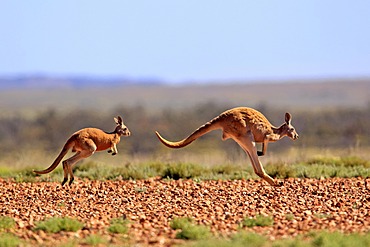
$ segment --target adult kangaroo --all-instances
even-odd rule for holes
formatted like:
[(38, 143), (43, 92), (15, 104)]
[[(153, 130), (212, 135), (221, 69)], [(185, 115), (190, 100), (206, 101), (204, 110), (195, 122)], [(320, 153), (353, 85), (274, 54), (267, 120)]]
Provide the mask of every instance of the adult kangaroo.
[(69, 185), (71, 185), (74, 179), (72, 167), (79, 161), (92, 155), (97, 151), (102, 151), (108, 149), (108, 153), (112, 153), (112, 155), (116, 155), (118, 152), (116, 145), (120, 142), (120, 136), (130, 136), (130, 132), (128, 128), (124, 124), (122, 119), (119, 115), (118, 117), (113, 119), (117, 125), (114, 131), (109, 133), (97, 128), (85, 128), (78, 131), (73, 134), (67, 141), (64, 146), (62, 150), (51, 166), (44, 170), (40, 171), (34, 171), (35, 173), (40, 174), (44, 174), (49, 173), (55, 169), (70, 149), (72, 149), (72, 152), (77, 152), (73, 156), (63, 161), (64, 179), (62, 182), (62, 187), (68, 180), (68, 175), (70, 176)]
[[(292, 117), (290, 113), (285, 113), (285, 122), (279, 127), (274, 127), (262, 113), (254, 109), (246, 107), (238, 107), (226, 111), (221, 114), (200, 127), (189, 136), (181, 141), (176, 142), (172, 142), (165, 139), (156, 131), (156, 135), (163, 144), (171, 148), (181, 148), (188, 145), (198, 138), (209, 132), (220, 128), (223, 132), (222, 141), (231, 138), (249, 155), (255, 173), (263, 179), (273, 186), (279, 186), (265, 171), (258, 157), (264, 155), (267, 150), (268, 143), (277, 141), (286, 136), (290, 137), (293, 140), (297, 140), (299, 136), (294, 128), (291, 124)], [(255, 143), (263, 143), (262, 151), (257, 151)]]

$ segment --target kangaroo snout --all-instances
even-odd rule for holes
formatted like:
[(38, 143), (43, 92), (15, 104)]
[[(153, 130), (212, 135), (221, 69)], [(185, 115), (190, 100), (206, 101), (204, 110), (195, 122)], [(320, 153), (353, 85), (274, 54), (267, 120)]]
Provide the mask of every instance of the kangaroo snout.
[(130, 136), (131, 134), (132, 133), (128, 130), (124, 131), (124, 133), (125, 136)]

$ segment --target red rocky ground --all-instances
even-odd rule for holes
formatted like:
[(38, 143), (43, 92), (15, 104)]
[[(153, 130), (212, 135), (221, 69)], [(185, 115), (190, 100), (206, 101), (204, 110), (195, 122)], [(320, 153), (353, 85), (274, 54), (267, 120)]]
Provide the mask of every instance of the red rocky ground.
[[(320, 180), (314, 179), (288, 179), (284, 181), (284, 186), (276, 188), (261, 180), (209, 181), (196, 182), (191, 180), (170, 181), (155, 179), (132, 181), (98, 181), (78, 180), (70, 187), (62, 188), (59, 183), (46, 182), (28, 183), (17, 183), (0, 179), (0, 215), (12, 217), (16, 222), (16, 228), (10, 230), (26, 242), (43, 245), (52, 245), (74, 237), (82, 239), (89, 235), (97, 233), (107, 237), (112, 244), (119, 242), (119, 237), (106, 231), (111, 218), (124, 217), (130, 220), (129, 238), (133, 242), (145, 245), (171, 245), (179, 241), (175, 239), (176, 231), (170, 228), (169, 223), (173, 217), (192, 217), (196, 223), (209, 226), (215, 235), (227, 236), (237, 231), (243, 219), (260, 214), (273, 216), (274, 222), (273, 226), (249, 228), (245, 230), (260, 233), (272, 239), (283, 237), (289, 237), (315, 230), (338, 230), (344, 232), (370, 232), (370, 179), (356, 178), (333, 178)], [(53, 234), (33, 230), (36, 222), (54, 216), (75, 218), (84, 223), (84, 228), (74, 233), (64, 232)]]

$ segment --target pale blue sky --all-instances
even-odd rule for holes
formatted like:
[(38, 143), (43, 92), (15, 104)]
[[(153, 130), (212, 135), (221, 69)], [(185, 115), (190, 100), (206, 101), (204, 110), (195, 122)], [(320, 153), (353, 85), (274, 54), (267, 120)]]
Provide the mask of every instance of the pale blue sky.
[(6, 76), (24, 74), (42, 74), (62, 76), (100, 76), (162, 79), (168, 82), (242, 80), (348, 77), (370, 77), (370, 0), (343, 1), (339, 0), (305, 0), (253, 1), (177, 0), (133, 1), (57, 0), (53, 1), (37, 0), (30, 1), (14, 0), (0, 0), (0, 76)]

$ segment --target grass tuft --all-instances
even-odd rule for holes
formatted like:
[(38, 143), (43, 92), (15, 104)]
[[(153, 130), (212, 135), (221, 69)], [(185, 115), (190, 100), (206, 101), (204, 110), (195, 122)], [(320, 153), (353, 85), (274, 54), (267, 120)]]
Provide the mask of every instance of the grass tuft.
[(0, 231), (3, 230), (5, 230), (13, 228), (15, 226), (15, 222), (13, 218), (6, 216), (0, 216)]
[(257, 215), (256, 214), (255, 218), (245, 218), (242, 222), (242, 226), (245, 227), (266, 226), (272, 226), (274, 222), (273, 218), (271, 216)]
[(76, 219), (66, 218), (53, 217), (43, 221), (37, 222), (35, 227), (34, 230), (42, 230), (46, 232), (53, 233), (57, 233), (63, 231), (71, 232), (75, 232), (83, 228), (83, 224)]
[[(190, 245), (193, 247), (242, 247), (246, 246), (263, 247), (341, 247), (364, 246), (370, 246), (370, 233), (364, 234), (353, 233), (351, 234), (345, 234), (338, 232), (329, 233), (327, 232), (314, 232), (305, 236), (301, 235), (293, 238), (268, 241), (266, 237), (258, 234), (242, 231), (239, 232), (229, 238), (225, 238), (197, 241)], [(182, 246), (189, 246), (187, 243)]]
[(190, 163), (180, 163), (176, 164), (169, 164), (162, 175), (162, 177), (166, 178), (175, 179), (173, 180), (183, 179), (196, 178), (200, 176), (201, 176), (201, 174), (205, 172), (205, 168), (202, 167), (202, 166)]
[(180, 217), (175, 217), (170, 223), (170, 227), (175, 230), (180, 229), (182, 229), (188, 226), (189, 225), (193, 224), (193, 220), (191, 218), (187, 217), (183, 217), (179, 218)]
[(174, 218), (170, 223), (171, 228), (176, 230), (178, 229), (182, 230), (176, 234), (176, 238), (180, 239), (191, 240), (200, 240), (207, 239), (210, 237), (211, 233), (209, 228), (205, 226), (201, 225), (196, 225), (194, 224), (192, 219), (190, 218), (185, 217), (183, 218)]
[(362, 166), (366, 168), (370, 168), (370, 161), (354, 156), (349, 156), (345, 157), (320, 157), (314, 158), (306, 162), (310, 165), (316, 164), (321, 165), (331, 165), (338, 166), (351, 167)]
[(248, 243), (249, 246), (260, 247), (264, 246), (267, 240), (265, 237), (255, 233), (243, 232), (239, 232), (232, 237), (232, 242), (233, 240), (234, 244), (242, 246)]
[(127, 219), (119, 218), (115, 218), (110, 221), (110, 227), (109, 225), (108, 230), (110, 233), (119, 234), (127, 234), (127, 233), (129, 229), (128, 225), (129, 221)]
[(20, 239), (16, 236), (12, 234), (8, 233), (0, 233), (0, 246), (3, 247), (16, 247), (21, 245), (21, 243)]
[(85, 243), (90, 246), (99, 246), (101, 245), (106, 246), (106, 245), (108, 242), (108, 240), (103, 236), (99, 234), (92, 234), (85, 238)]
[[(74, 171), (76, 177), (82, 179), (86, 178), (92, 180), (117, 180), (146, 179), (152, 177), (160, 177), (166, 179), (185, 179), (216, 180), (221, 179), (226, 180), (255, 178), (256, 176), (250, 166), (242, 166), (235, 164), (228, 164), (209, 166), (200, 164), (181, 162), (144, 162), (136, 164), (128, 163), (118, 167), (87, 161), (87, 162), (77, 165)], [(362, 177), (366, 178), (370, 177), (370, 161), (365, 160), (357, 157), (350, 156), (341, 158), (321, 157), (312, 159), (293, 164), (289, 164), (280, 162), (265, 164), (266, 171), (270, 176), (283, 179), (292, 177), (303, 178), (358, 177)], [(17, 182), (54, 181), (61, 181), (63, 171), (59, 168), (47, 175), (36, 175), (31, 168), (15, 169), (0, 167), (0, 177), (8, 178), (12, 178)]]
[(207, 239), (209, 238), (211, 234), (209, 228), (205, 226), (199, 225), (189, 225), (176, 234), (176, 238), (180, 239), (191, 240), (198, 240)]

